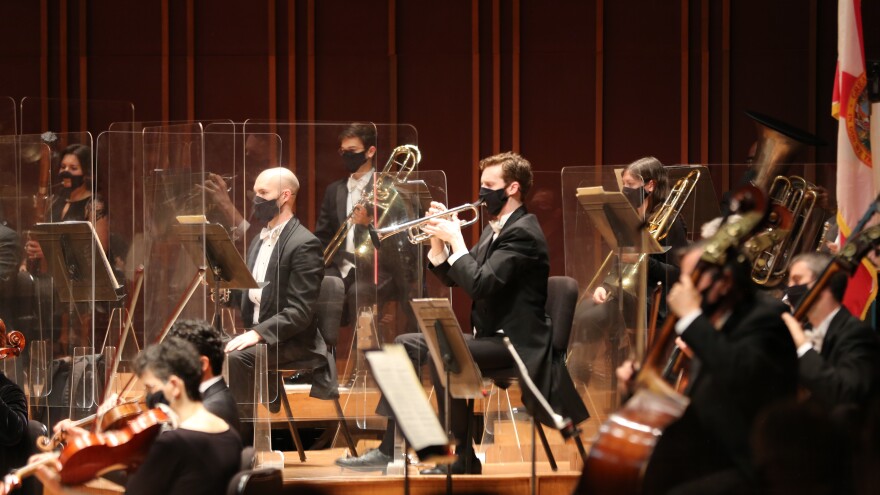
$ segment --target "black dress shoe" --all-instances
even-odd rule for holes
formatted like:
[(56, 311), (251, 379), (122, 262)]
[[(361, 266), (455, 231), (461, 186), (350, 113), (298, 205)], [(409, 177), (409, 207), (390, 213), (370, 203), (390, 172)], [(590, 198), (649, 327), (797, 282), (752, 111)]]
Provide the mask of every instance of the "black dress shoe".
[(471, 460), (470, 470), (466, 471), (465, 466), (465, 462), (458, 460), (450, 465), (439, 465), (433, 468), (425, 469), (420, 471), (421, 475), (447, 475), (447, 467), (451, 472), (451, 474), (456, 475), (465, 474), (478, 475), (482, 473), (482, 466), (480, 460), (475, 458)]
[(306, 384), (311, 384), (313, 381), (314, 370), (308, 369), (306, 370), (297, 370), (294, 374), (284, 378), (285, 385)]
[(370, 471), (385, 470), (388, 464), (393, 461), (393, 457), (383, 453), (378, 449), (372, 449), (358, 457), (339, 458), (334, 463), (341, 467), (358, 471)]

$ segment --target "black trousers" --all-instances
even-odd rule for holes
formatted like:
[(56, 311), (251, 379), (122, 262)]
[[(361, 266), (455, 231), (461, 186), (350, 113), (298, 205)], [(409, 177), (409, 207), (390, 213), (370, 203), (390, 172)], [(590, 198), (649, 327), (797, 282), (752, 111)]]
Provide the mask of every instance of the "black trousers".
[[(510, 377), (510, 371), (515, 365), (512, 357), (503, 342), (503, 335), (496, 336), (476, 339), (469, 335), (465, 335), (465, 340), (475, 362), (480, 369), (483, 376), (492, 377), (499, 373)], [(417, 373), (423, 364), (429, 361), (429, 349), (422, 333), (411, 333), (398, 336), (394, 341), (404, 347)], [(467, 404), (465, 399), (452, 399), (450, 403), (450, 427), (458, 445), (462, 446), (466, 440), (466, 436), (468, 424)], [(445, 409), (446, 393), (440, 380), (440, 376), (434, 363), (429, 364), (437, 399), (441, 424), (445, 424)], [(389, 404), (382, 397), (377, 407), (377, 413), (389, 417), (394, 417)]]

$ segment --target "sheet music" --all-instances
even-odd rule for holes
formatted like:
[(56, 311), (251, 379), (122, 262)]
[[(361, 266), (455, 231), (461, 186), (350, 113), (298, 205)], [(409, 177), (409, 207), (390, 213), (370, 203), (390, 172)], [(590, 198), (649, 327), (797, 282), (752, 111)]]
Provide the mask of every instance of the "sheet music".
[(430, 447), (449, 444), (448, 439), (428, 399), (403, 346), (396, 344), (386, 344), (382, 350), (367, 351), (366, 357), (375, 379), (385, 398), (391, 406), (398, 424), (411, 447), (417, 451)]

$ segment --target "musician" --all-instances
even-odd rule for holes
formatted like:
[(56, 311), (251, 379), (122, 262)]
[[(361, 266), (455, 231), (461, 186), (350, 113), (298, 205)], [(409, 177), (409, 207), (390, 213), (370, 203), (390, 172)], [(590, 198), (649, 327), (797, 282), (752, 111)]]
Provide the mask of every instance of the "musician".
[(0, 319), (12, 324), (15, 320), (14, 318), (17, 314), (14, 302), (16, 301), (15, 291), (17, 268), (19, 268), (21, 248), (18, 234), (6, 225), (0, 216)]
[[(391, 341), (398, 333), (396, 326), (402, 326), (405, 332), (417, 331), (416, 321), (409, 304), (418, 278), (415, 271), (419, 266), (417, 248), (408, 241), (405, 235), (394, 236), (383, 241), (378, 256), (378, 269), (374, 271), (374, 247), (368, 235), (368, 226), (375, 221), (373, 203), (362, 206), (359, 202), (362, 196), (369, 193), (374, 186), (377, 133), (373, 124), (353, 123), (340, 133), (338, 154), (348, 177), (333, 182), (326, 189), (316, 225), (315, 234), (326, 249), (350, 214), (351, 228), (326, 270), (326, 275), (342, 278), (346, 292), (346, 308), (343, 312), (342, 325), (355, 322), (359, 309), (378, 304), (379, 322), (386, 323), (378, 329), (384, 334), (383, 341)], [(407, 211), (419, 208), (400, 198), (387, 204), (378, 203), (379, 218), (386, 226), (413, 218)], [(402, 311), (403, 325), (394, 325), (398, 309)], [(380, 183), (375, 187), (389, 187)]]
[[(662, 163), (654, 157), (644, 157), (629, 164), (622, 173), (622, 191), (640, 217), (648, 219), (659, 210), (667, 199), (670, 189), (668, 174)], [(603, 284), (596, 288), (592, 295), (591, 301), (578, 305), (573, 327), (574, 341), (590, 346), (588, 352), (594, 357), (600, 341), (608, 335), (609, 331), (617, 326), (618, 304), (614, 302), (606, 305), (616, 289)], [(672, 283), (678, 279), (680, 272), (675, 250), (687, 246), (687, 230), (684, 222), (680, 216), (675, 217), (665, 238), (659, 241), (661, 245), (672, 247), (667, 252), (649, 255), (647, 259), (647, 287), (652, 288), (661, 282), (664, 297)], [(624, 298), (624, 318), (627, 328), (635, 328), (635, 301), (628, 293)], [(658, 325), (662, 324), (667, 311), (663, 296), (658, 311)], [(638, 261), (638, 255), (624, 255), (622, 261), (625, 263)]]
[[(63, 187), (52, 198), (47, 214), (47, 222), (76, 221), (88, 221), (92, 223), (102, 247), (105, 251), (109, 244), (109, 227), (106, 204), (103, 198), (95, 189), (95, 170), (90, 147), (80, 144), (72, 144), (61, 150), (58, 178)], [(86, 345), (90, 338), (88, 334), (90, 325), (91, 309), (85, 305), (75, 305), (80, 319), (79, 324), (69, 324), (70, 328), (80, 327), (78, 335), (68, 329), (66, 335), (59, 319), (54, 326), (56, 334), (53, 338), (56, 346), (56, 353), (60, 355), (68, 355), (68, 346)], [(28, 240), (25, 245), (26, 256), (20, 268), (21, 272), (27, 270), (27, 261), (41, 265), (40, 273), (46, 274), (49, 270), (40, 244), (34, 240)], [(51, 308), (55, 307), (57, 313), (63, 306), (45, 299), (38, 307), (42, 308), (42, 321), (52, 321)], [(50, 283), (42, 284), (41, 291), (50, 290), (49, 294), (41, 292), (35, 296), (44, 299), (52, 298)]]
[[(284, 366), (308, 367), (315, 369), (310, 396), (324, 399), (338, 397), (337, 385), (330, 374), (328, 350), (316, 324), (315, 303), (318, 297), (323, 276), (322, 252), (320, 243), (295, 215), (295, 201), (300, 185), (295, 175), (288, 168), (276, 167), (264, 171), (256, 178), (253, 219), (266, 226), (252, 242), (247, 255), (247, 265), (257, 282), (268, 282), (263, 288), (236, 292), (241, 301), (241, 314), (245, 326), (250, 329), (229, 341), (226, 346), (231, 390), (239, 404), (253, 403), (253, 368), (255, 361), (255, 343), (268, 343), (269, 370), (272, 371)], [(269, 379), (270, 397), (276, 397), (277, 381), (273, 372)], [(250, 417), (251, 410), (243, 411), (243, 417)], [(276, 401), (271, 406), (275, 411), (281, 402)]]
[[(503, 337), (508, 336), (528, 368), (531, 377), (542, 394), (555, 405), (577, 394), (570, 380), (555, 381), (551, 376), (554, 364), (549, 321), (545, 313), (549, 268), (546, 241), (535, 216), (527, 212), (522, 200), (531, 187), (533, 176), (530, 163), (517, 153), (508, 152), (486, 158), (480, 162), (481, 178), (480, 198), (486, 205), (490, 228), (484, 230), (479, 243), (469, 250), (465, 243), (458, 219), (435, 218), (423, 228), (431, 236), (430, 270), (447, 285), (461, 287), (473, 300), (471, 314), (474, 336), (467, 341), (471, 354), (485, 377), (514, 366), (511, 355), (503, 343)], [(466, 444), (467, 413), (465, 400), (454, 399), (450, 405), (451, 415), (450, 421), (458, 446), (459, 458), (450, 468), (453, 474), (480, 474), (482, 464), (473, 456), (471, 460), (471, 473), (465, 473), (466, 460), (461, 453)], [(389, 427), (379, 447), (357, 458), (339, 459), (335, 463), (344, 467), (363, 470), (382, 469), (390, 461), (393, 447), (393, 421), (389, 419)], [(421, 333), (398, 336), (394, 341), (404, 345), (416, 368), (427, 360), (428, 349)], [(444, 411), (444, 394), (437, 374), (433, 373), (439, 410)], [(576, 423), (587, 418), (586, 410), (566, 412)], [(523, 388), (523, 400), (531, 412), (534, 398)], [(446, 209), (444, 205), (433, 202), (428, 214), (440, 213)], [(378, 412), (387, 416), (391, 411), (382, 400)], [(422, 474), (442, 474), (445, 469), (433, 469)]]
[[(135, 360), (135, 369), (148, 394), (161, 394), (176, 417), (177, 428), (162, 433), (152, 442), (143, 464), (126, 480), (126, 493), (130, 495), (155, 493), (189, 495), (225, 493), (230, 479), (240, 470), (242, 443), (238, 433), (219, 417), (208, 411), (201, 401), (199, 386), (202, 374), (198, 352), (189, 342), (176, 338), (169, 338), (161, 343), (146, 348)], [(45, 469), (36, 474), (43, 483), (63, 492), (68, 490), (59, 485), (57, 475)], [(71, 428), (67, 435), (89, 435), (83, 429)]]
[(223, 335), (213, 326), (204, 321), (194, 320), (179, 320), (171, 327), (168, 337), (177, 337), (187, 341), (194, 345), (198, 351), (202, 375), (199, 391), (202, 395), (202, 402), (207, 410), (226, 421), (231, 427), (240, 432), (240, 421), (236, 402), (228, 388), (222, 374), (223, 363), (225, 358), (223, 340)]
[[(645, 478), (646, 493), (665, 493), (674, 487), (677, 493), (753, 493), (754, 471), (748, 438), (756, 417), (762, 410), (775, 401), (793, 397), (797, 379), (797, 357), (794, 344), (780, 317), (786, 308), (782, 303), (759, 294), (750, 279), (751, 265), (732, 252), (725, 267), (707, 267), (695, 284), (690, 276), (703, 252), (703, 246), (697, 246), (686, 253), (681, 264), (682, 275), (668, 295), (668, 307), (678, 318), (675, 329), (695, 357), (689, 394), (691, 401), (683, 416), (667, 429), (654, 451)], [(630, 369), (626, 363), (617, 375), (626, 378)]]
[[(807, 330), (788, 313), (782, 315), (797, 347), (799, 383), (811, 392), (811, 397), (830, 408), (847, 404), (865, 404), (880, 392), (880, 343), (875, 332), (869, 325), (855, 317), (841, 304), (848, 280), (844, 273), (837, 273), (832, 277), (829, 285), (819, 293), (818, 299), (807, 312), (807, 319), (813, 329)], [(831, 260), (830, 256), (818, 253), (804, 253), (793, 258), (789, 271), (789, 292), (805, 292), (814, 285)]]
[(339, 136), (339, 153), (343, 167), (351, 175), (332, 183), (326, 189), (315, 228), (315, 235), (321, 242), (323, 246), (327, 246), (349, 214), (353, 211), (352, 222), (355, 227), (349, 230), (345, 243), (335, 254), (331, 266), (327, 267), (326, 275), (340, 277), (345, 282), (346, 292), (353, 285), (355, 273), (354, 269), (355, 246), (367, 242), (365, 226), (370, 222), (369, 211), (358, 203), (367, 187), (371, 186), (371, 181), (375, 168), (373, 162), (377, 150), (376, 145), (377, 139), (375, 127), (371, 125), (355, 123), (343, 130)]
[[(109, 231), (106, 205), (102, 196), (95, 191), (95, 171), (90, 147), (80, 144), (73, 144), (66, 147), (60, 154), (60, 163), (58, 177), (62, 186), (61, 191), (53, 197), (49, 210), (48, 221), (52, 222), (71, 221), (92, 221), (99, 240), (106, 251), (109, 241)], [(43, 259), (43, 253), (38, 242), (31, 240), (26, 243), (25, 248), (28, 259)]]
[[(32, 449), (31, 442), (36, 439), (30, 439), (28, 433), (27, 400), (22, 389), (2, 372), (0, 372), (0, 426), (0, 472), (6, 473), (25, 464)], [(25, 481), (22, 488), (24, 493), (35, 493), (35, 488), (33, 481)], [(4, 334), (0, 339), (6, 341)]]

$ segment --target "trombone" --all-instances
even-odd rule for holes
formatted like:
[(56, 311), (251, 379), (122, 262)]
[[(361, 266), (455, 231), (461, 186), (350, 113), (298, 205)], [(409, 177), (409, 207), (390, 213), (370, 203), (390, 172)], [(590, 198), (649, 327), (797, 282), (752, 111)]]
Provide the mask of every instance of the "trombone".
[(375, 230), (376, 237), (380, 242), (389, 237), (402, 232), (406, 231), (409, 241), (413, 244), (418, 244), (428, 240), (433, 236), (421, 231), (421, 227), (435, 218), (450, 217), (458, 213), (468, 211), (472, 211), (474, 216), (469, 220), (459, 220), (461, 227), (469, 226), (475, 223), (479, 220), (479, 206), (483, 203), (480, 201), (473, 203), (469, 203), (434, 214), (402, 223)]
[[(348, 233), (352, 226), (351, 221), (357, 206), (365, 206), (375, 201), (379, 204), (387, 207), (396, 197), (397, 193), (394, 186), (405, 182), (421, 160), (421, 153), (415, 145), (405, 144), (393, 149), (382, 171), (378, 173), (376, 180), (377, 185), (362, 192), (362, 196), (345, 220), (341, 224), (334, 236), (328, 244), (323, 253), (324, 266), (328, 267), (332, 264), (335, 254), (345, 243)], [(397, 170), (393, 170), (396, 165)]]

